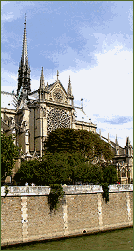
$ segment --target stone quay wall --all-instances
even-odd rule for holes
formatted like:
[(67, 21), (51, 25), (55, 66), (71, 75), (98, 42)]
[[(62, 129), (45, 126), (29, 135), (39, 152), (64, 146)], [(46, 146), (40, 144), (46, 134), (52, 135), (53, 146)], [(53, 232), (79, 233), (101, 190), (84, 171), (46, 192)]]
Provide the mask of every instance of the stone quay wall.
[(95, 232), (103, 231), (133, 226), (133, 184), (128, 185), (113, 185), (109, 186), (109, 202), (106, 203), (102, 196), (103, 191), (101, 186), (95, 185), (71, 185), (69, 186), (63, 185), (63, 189), (65, 193), (64, 197), (61, 199), (59, 207), (55, 212), (50, 212), (48, 204), (48, 196), (50, 191), (50, 187), (44, 187), (20, 186), (10, 187), (7, 195), (5, 197), (5, 187), (1, 187), (1, 244), (2, 246), (35, 241), (59, 238), (75, 236), (85, 234), (89, 234)]

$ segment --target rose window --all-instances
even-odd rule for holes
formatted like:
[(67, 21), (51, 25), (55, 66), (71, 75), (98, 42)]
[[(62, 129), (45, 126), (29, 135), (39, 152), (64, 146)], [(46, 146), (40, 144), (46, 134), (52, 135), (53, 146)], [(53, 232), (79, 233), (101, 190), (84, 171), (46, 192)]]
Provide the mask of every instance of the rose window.
[(58, 128), (69, 128), (70, 126), (70, 118), (66, 111), (54, 108), (54, 109), (51, 110), (48, 115), (47, 120), (47, 129), (48, 133)]

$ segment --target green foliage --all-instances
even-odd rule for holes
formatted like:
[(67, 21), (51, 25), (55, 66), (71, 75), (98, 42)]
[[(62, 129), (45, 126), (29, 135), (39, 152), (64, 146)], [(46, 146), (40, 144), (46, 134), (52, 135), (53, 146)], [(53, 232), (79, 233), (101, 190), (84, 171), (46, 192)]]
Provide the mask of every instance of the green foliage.
[(102, 197), (103, 195), (103, 199), (105, 199), (106, 203), (109, 201), (109, 190), (108, 183), (102, 183), (103, 192)]
[(69, 129), (57, 129), (49, 134), (48, 140), (46, 142), (46, 146), (49, 151), (53, 153), (56, 152), (66, 151), (70, 153), (74, 152), (78, 152), (83, 154), (83, 156), (87, 156), (89, 159), (93, 159), (95, 156), (99, 157), (104, 156), (105, 160), (111, 160), (113, 156), (113, 153), (109, 144), (100, 139), (99, 135), (83, 130), (77, 130), (71, 129), (67, 128)]
[(63, 187), (62, 188), (61, 184), (52, 184), (50, 185), (51, 189), (50, 193), (48, 197), (48, 203), (50, 207), (50, 211), (55, 210), (57, 209), (60, 201), (60, 198), (63, 198), (64, 194)]
[(15, 180), (16, 181), (22, 185), (24, 185), (27, 181), (29, 184), (33, 182), (37, 185), (41, 185), (60, 184), (65, 184), (63, 183), (70, 184), (74, 184), (75, 180), (75, 176), (73, 175), (77, 174), (77, 167), (83, 165), (85, 159), (82, 155), (76, 152), (76, 153), (71, 154), (67, 152), (57, 153), (52, 154), (54, 153), (47, 152), (43, 158), (42, 161), (35, 160), (29, 161), (25, 161), (22, 163), (20, 168), (16, 174), (14, 178)]
[(38, 185), (38, 180), (40, 180), (40, 174), (38, 168), (39, 170), (39, 161), (37, 160), (33, 160), (29, 161), (23, 161), (20, 168), (16, 174), (15, 173), (14, 180), (18, 182), (22, 185), (24, 185), (26, 181), (27, 182), (29, 183), (29, 184), (33, 182), (33, 183), (37, 183)]
[[(60, 196), (62, 196), (61, 184), (74, 184), (80, 181), (83, 183), (102, 184), (104, 190), (103, 197), (108, 201), (109, 192), (108, 187), (109, 184), (113, 184), (117, 181), (117, 177), (116, 168), (108, 163), (112, 159), (113, 154), (109, 144), (100, 139), (99, 135), (88, 132), (83, 130), (63, 129), (57, 129), (50, 134), (46, 143), (47, 150), (44, 156), (41, 161), (35, 160), (29, 161), (22, 163), (21, 167), (15, 176), (15, 180), (21, 184), (25, 184), (25, 182), (32, 183), (32, 182), (38, 185), (46, 185), (51, 186), (51, 192), (49, 198), (50, 210), (55, 209), (58, 203)], [(107, 161), (105, 165), (102, 160), (96, 164), (92, 164), (92, 160), (99, 157), (101, 160), (102, 155)]]
[(8, 187), (9, 186), (5, 185), (5, 197), (6, 197), (9, 191)]
[(15, 159), (15, 158), (19, 156), (19, 149), (18, 147), (14, 145), (13, 141), (13, 137), (12, 135), (6, 136), (5, 134), (1, 134), (1, 179), (4, 180), (5, 180), (6, 177), (11, 175), (13, 167), (14, 167)]
[(108, 165), (104, 164), (106, 165), (102, 165), (103, 177), (101, 185), (102, 185), (103, 191), (103, 198), (105, 199), (106, 203), (109, 201), (109, 185), (112, 184), (116, 183), (118, 180), (117, 174), (116, 167), (112, 165)]
[(104, 164), (106, 165), (102, 165), (103, 177), (103, 183), (107, 183), (108, 185), (111, 184), (115, 184), (118, 180), (117, 174), (116, 167), (112, 165)]

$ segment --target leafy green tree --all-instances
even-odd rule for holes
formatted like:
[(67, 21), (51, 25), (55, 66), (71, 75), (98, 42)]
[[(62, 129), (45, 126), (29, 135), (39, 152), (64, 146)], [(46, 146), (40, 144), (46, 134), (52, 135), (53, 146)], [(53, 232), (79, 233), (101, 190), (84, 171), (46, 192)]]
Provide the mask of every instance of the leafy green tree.
[(106, 165), (102, 165), (103, 177), (103, 183), (107, 183), (108, 185), (113, 184), (115, 184), (118, 180), (116, 167), (112, 165), (110, 165), (104, 164)]
[(46, 146), (49, 151), (53, 153), (56, 152), (61, 152), (66, 151), (70, 153), (74, 152), (78, 152), (92, 160), (96, 156), (100, 158), (101, 158), (102, 154), (107, 161), (108, 161), (112, 159), (113, 155), (112, 149), (111, 149), (110, 145), (101, 139), (100, 139), (99, 135), (83, 130), (77, 130), (66, 128), (68, 129), (57, 129), (49, 134), (49, 136), (46, 142)]
[(40, 174), (38, 170), (39, 168), (39, 161), (37, 160), (32, 160), (28, 161), (23, 161), (20, 168), (16, 174), (15, 173), (14, 180), (18, 182), (22, 185), (24, 185), (26, 181), (27, 182), (29, 183), (29, 184), (33, 182), (33, 183), (37, 183), (37, 180), (41, 179), (40, 178)]
[(63, 184), (65, 183), (68, 184), (74, 184), (76, 180), (75, 174), (76, 176), (77, 172), (77, 166), (83, 165), (85, 159), (81, 154), (77, 153), (75, 153), (71, 154), (67, 152), (54, 153), (47, 152), (43, 158), (42, 161), (35, 160), (29, 161), (25, 161), (22, 163), (20, 168), (16, 174), (14, 178), (15, 180), (23, 185), (27, 180), (28, 184), (33, 182), (38, 185)]
[(6, 179), (6, 177), (11, 175), (12, 174), (12, 170), (14, 166), (15, 160), (19, 155), (19, 148), (16, 146), (15, 146), (13, 142), (14, 142), (13, 135), (6, 136), (5, 134), (1, 134), (1, 179), (4, 180)]

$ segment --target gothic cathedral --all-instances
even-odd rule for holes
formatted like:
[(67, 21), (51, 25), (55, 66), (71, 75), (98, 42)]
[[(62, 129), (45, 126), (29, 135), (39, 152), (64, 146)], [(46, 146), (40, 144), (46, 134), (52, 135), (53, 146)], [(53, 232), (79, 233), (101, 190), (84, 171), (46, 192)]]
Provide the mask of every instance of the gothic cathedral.
[[(51, 131), (60, 128), (82, 129), (96, 133), (97, 126), (89, 120), (85, 121), (85, 114), (82, 107), (74, 107), (74, 97), (72, 93), (72, 89), (71, 82), (69, 77), (67, 90), (65, 90), (59, 79), (59, 73), (57, 70), (57, 80), (51, 84), (46, 84), (44, 80), (43, 68), (42, 66), (39, 87), (36, 91), (31, 91), (30, 67), (28, 60), (26, 29), (26, 20), (25, 18), (24, 28), (23, 43), (22, 54), (18, 71), (18, 78), (17, 93), (1, 92), (1, 132), (3, 133), (15, 135), (15, 144), (22, 148), (23, 158), (28, 160), (37, 156), (43, 157), (44, 147), (44, 142)], [(127, 139), (125, 149), (118, 145), (117, 138), (115, 143), (105, 138), (100, 135), (101, 138), (109, 143), (115, 152), (115, 156), (112, 163), (116, 166), (120, 180), (122, 183), (130, 183), (133, 178), (133, 151), (128, 137)], [(15, 174), (20, 164), (18, 162), (14, 171)], [(7, 104), (5, 104), (5, 100), (9, 100)]]

